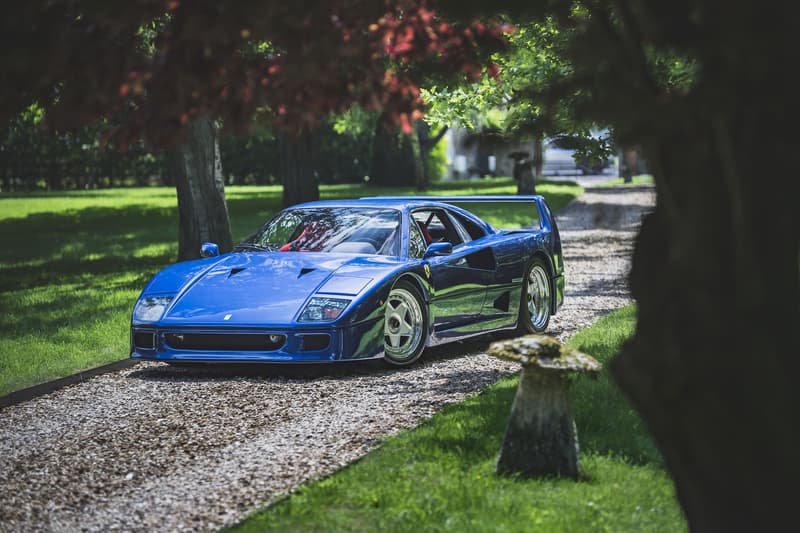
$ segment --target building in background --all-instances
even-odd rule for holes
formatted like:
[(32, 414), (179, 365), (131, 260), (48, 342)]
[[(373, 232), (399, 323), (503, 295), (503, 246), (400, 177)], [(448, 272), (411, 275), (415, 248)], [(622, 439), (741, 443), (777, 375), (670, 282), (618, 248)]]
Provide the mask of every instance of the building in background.
[[(533, 141), (516, 141), (510, 140), (497, 131), (471, 132), (462, 128), (450, 128), (446, 135), (447, 147), (447, 166), (446, 179), (458, 180), (491, 176), (513, 176), (514, 154), (527, 153), (529, 158), (533, 156)], [(545, 139), (543, 146), (543, 160), (542, 175), (547, 176), (570, 175), (603, 174), (616, 175), (616, 158), (611, 158), (598, 165), (590, 165), (580, 162), (576, 162), (573, 156), (574, 150), (559, 147), (549, 139)]]

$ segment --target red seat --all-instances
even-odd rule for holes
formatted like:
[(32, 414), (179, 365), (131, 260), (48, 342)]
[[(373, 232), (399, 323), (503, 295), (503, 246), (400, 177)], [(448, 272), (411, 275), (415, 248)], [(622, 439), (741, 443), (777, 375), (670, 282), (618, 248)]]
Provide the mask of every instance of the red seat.
[(421, 221), (416, 221), (425, 241), (426, 246), (428, 245), (433, 241), (432, 237), (424, 223), (420, 222)]

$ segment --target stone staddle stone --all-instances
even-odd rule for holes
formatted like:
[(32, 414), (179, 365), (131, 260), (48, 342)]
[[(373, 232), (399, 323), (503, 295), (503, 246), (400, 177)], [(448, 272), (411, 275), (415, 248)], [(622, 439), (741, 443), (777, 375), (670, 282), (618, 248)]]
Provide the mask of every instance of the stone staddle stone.
[(577, 433), (568, 401), (569, 375), (584, 373), (595, 375), (600, 371), (602, 365), (592, 357), (560, 344), (557, 340), (545, 336), (531, 335), (525, 337), (497, 342), (490, 346), (488, 353), (494, 356), (520, 362), (522, 366), (519, 384), (497, 465), (497, 474), (515, 474), (525, 477), (559, 476), (576, 479), (579, 474), (578, 444)]

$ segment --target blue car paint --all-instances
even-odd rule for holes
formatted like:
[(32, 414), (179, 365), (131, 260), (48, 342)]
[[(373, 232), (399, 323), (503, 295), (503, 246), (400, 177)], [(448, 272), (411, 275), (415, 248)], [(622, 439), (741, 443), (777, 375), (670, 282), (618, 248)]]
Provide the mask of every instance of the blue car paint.
[[(402, 277), (418, 287), (428, 314), (427, 347), (517, 326), (523, 276), (534, 254), (543, 258), (551, 268), (553, 301), (551, 307), (554, 315), (563, 300), (563, 264), (557, 226), (543, 197), (389, 197), (354, 200), (313, 202), (292, 207), (381, 207), (401, 210), (401, 257), (308, 252), (237, 252), (172, 265), (157, 273), (138, 297), (174, 296), (160, 320), (149, 322), (132, 320), (131, 329), (131, 358), (203, 362), (319, 362), (383, 357), (383, 306), (393, 285)], [(411, 211), (421, 208), (442, 208), (467, 217), (486, 232), (484, 237), (456, 247), (451, 254), (419, 259), (407, 257)], [(286, 342), (279, 349), (268, 351), (178, 349), (167, 344), (166, 333), (220, 333), (250, 335), (286, 335)], [(446, 203), (458, 201), (519, 201), (535, 203), (541, 228), (528, 230), (498, 230), (466, 210)], [(346, 298), (352, 301), (337, 319), (325, 322), (298, 322), (298, 317), (312, 297)], [(473, 253), (491, 253), (495, 268), (491, 271), (458, 266), (458, 260)], [(305, 335), (330, 335), (330, 343), (323, 349), (300, 350)], [(156, 347), (150, 349), (133, 345), (134, 333), (153, 333)]]

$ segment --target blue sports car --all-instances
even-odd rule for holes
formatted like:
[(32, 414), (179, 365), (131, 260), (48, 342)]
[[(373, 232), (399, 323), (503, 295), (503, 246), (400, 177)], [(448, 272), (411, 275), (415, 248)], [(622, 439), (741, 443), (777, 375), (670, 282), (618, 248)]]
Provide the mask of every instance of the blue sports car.
[[(409, 365), (419, 358), (426, 347), (494, 331), (515, 329), (521, 333), (542, 332), (563, 301), (564, 283), (561, 244), (555, 220), (543, 196), (484, 196), (480, 197), (380, 197), (306, 203), (285, 209), (227, 254), (220, 255), (216, 245), (206, 242), (201, 249), (202, 259), (173, 264), (155, 275), (143, 290), (133, 310), (131, 325), (131, 358), (172, 363), (223, 362), (276, 362), (308, 363), (381, 358), (393, 365)], [(482, 203), (524, 202), (530, 207), (531, 229), (497, 229), (461, 206)]]

